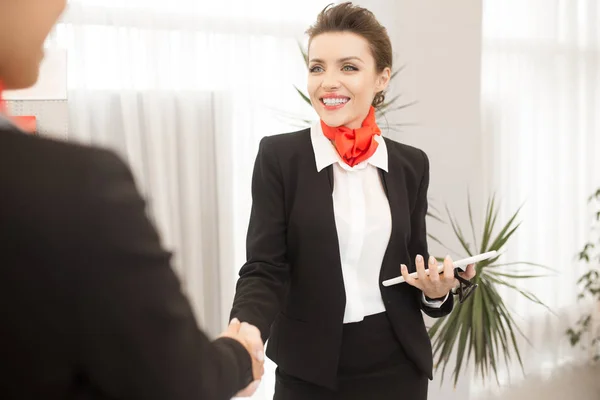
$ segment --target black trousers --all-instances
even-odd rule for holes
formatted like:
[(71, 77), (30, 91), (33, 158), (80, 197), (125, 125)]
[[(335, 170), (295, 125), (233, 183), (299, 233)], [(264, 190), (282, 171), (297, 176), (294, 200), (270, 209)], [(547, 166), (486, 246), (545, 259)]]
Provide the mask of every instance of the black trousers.
[(344, 325), (343, 339), (338, 370), (337, 390), (328, 389), (302, 380), (288, 374), (277, 367), (274, 400), (427, 400), (428, 379), (406, 356), (393, 331), (386, 312), (366, 317), (363, 321)]

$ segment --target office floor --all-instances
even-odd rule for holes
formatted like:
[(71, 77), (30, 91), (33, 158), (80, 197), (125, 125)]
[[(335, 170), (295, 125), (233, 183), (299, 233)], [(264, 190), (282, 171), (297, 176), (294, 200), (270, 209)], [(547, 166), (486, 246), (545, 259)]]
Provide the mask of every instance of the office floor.
[(566, 366), (556, 371), (552, 376), (547, 378), (535, 377), (531, 377), (525, 380), (522, 384), (506, 390), (499, 395), (479, 396), (477, 400), (566, 400), (600, 400), (600, 365), (592, 366), (587, 364), (578, 366)]

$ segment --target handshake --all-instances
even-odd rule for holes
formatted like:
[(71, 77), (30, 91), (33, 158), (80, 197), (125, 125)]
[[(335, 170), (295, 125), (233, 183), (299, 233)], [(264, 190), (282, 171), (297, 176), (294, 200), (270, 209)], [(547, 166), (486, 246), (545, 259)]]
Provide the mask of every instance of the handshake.
[(261, 336), (260, 331), (254, 326), (245, 322), (241, 323), (236, 317), (230, 323), (226, 331), (223, 332), (219, 337), (228, 337), (236, 340), (244, 346), (248, 352), (252, 360), (252, 369), (254, 381), (244, 389), (236, 394), (236, 397), (249, 397), (253, 395), (258, 388), (264, 373), (264, 345)]

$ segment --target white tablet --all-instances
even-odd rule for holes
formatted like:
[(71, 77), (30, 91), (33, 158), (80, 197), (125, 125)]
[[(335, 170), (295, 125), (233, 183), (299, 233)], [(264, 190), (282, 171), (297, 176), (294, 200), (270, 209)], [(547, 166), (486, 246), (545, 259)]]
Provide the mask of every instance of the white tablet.
[[(453, 262), (454, 267), (464, 272), (466, 266), (470, 264), (479, 262), (496, 256), (497, 251), (493, 251), (487, 252), (463, 259), (459, 260)], [(398, 277), (383, 281), (383, 285), (387, 287), (393, 285), (405, 282), (404, 277), (400, 276)], [(443, 262), (438, 265), (438, 272), (441, 273), (444, 268)], [(410, 277), (418, 278), (417, 272), (414, 272), (408, 275), (412, 276)], [(425, 272), (428, 276), (430, 271), (426, 268)]]

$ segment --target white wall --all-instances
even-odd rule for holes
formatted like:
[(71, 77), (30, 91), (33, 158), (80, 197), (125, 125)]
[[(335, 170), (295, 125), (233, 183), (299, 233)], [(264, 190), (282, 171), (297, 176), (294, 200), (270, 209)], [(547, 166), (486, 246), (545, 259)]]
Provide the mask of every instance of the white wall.
[(483, 160), (479, 110), (480, 96), (481, 18), (481, 0), (457, 0), (449, 2), (445, 0), (363, 0), (358, 3), (372, 10), (389, 31), (394, 49), (396, 67), (405, 64), (407, 68), (398, 75), (388, 97), (401, 92), (406, 101), (417, 100), (418, 104), (389, 116), (390, 122), (415, 122), (416, 126), (405, 127), (402, 133), (390, 132), (389, 137), (422, 148), (429, 155), (431, 163), (431, 180), (430, 195), (436, 205), (442, 206), (445, 201), (453, 210), (460, 208), (460, 217), (466, 215), (466, 192), (469, 187), (473, 197), (480, 205), (483, 195)]
[[(406, 63), (406, 69), (398, 75), (389, 97), (401, 92), (406, 101), (418, 100), (418, 104), (388, 117), (390, 123), (414, 122), (418, 125), (404, 128), (402, 133), (390, 132), (389, 137), (421, 148), (428, 154), (431, 162), (430, 200), (442, 211), (446, 203), (463, 223), (468, 221), (466, 204), (467, 189), (471, 191), (475, 215), (481, 215), (486, 197), (483, 179), (484, 168), (479, 114), (480, 92), (481, 22), (481, 0), (364, 0), (356, 2), (370, 9), (389, 31), (394, 49), (396, 67)], [(446, 383), (440, 388), (438, 375), (430, 385), (430, 399), (460, 400), (469, 399), (469, 380), (460, 381), (456, 389)], [(458, 249), (449, 228), (432, 222), (428, 229), (445, 243), (452, 242), (452, 248)], [(444, 256), (447, 252), (431, 243), (432, 253)], [(444, 381), (450, 381), (448, 370)]]

